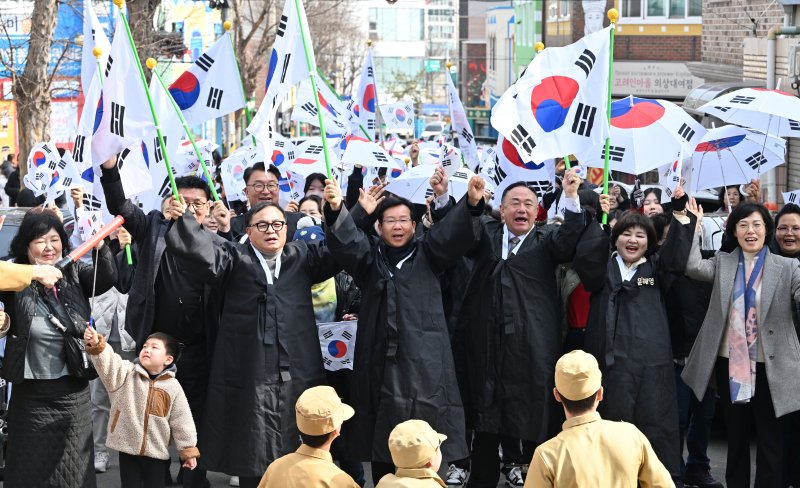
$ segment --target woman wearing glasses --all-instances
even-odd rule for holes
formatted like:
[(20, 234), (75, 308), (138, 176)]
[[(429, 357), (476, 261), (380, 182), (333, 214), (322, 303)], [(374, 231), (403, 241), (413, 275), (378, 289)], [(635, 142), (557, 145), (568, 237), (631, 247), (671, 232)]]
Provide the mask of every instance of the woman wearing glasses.
[(183, 266), (185, 273), (193, 279), (212, 285), (222, 304), (220, 325), (215, 342), (204, 421), (198, 426), (204, 455), (201, 463), (203, 468), (239, 476), (240, 486), (255, 488), (270, 462), (299, 447), (299, 435), (294, 418), (294, 405), (299, 395), (308, 388), (324, 383), (325, 377), (310, 290), (311, 286), (332, 277), (341, 269), (323, 244), (312, 244), (301, 241), (287, 242), (287, 224), (285, 211), (273, 202), (260, 202), (253, 206), (245, 216), (247, 243), (221, 242), (208, 232), (190, 215), (185, 214), (176, 221), (166, 236), (167, 248)]
[[(685, 274), (694, 279), (713, 282), (711, 303), (681, 377), (700, 399), (707, 387), (715, 381), (725, 417), (728, 439), (726, 483), (729, 488), (748, 487), (750, 483), (750, 443), (753, 433), (757, 438), (757, 451), (755, 487), (783, 487), (783, 431), (780, 417), (800, 409), (800, 345), (792, 320), (795, 303), (800, 300), (800, 265), (797, 260), (783, 257), (770, 251), (768, 247), (774, 233), (774, 224), (767, 209), (756, 203), (742, 203), (731, 212), (726, 225), (726, 237), (737, 246), (731, 253), (721, 252), (709, 259), (701, 259), (699, 235), (694, 238)], [(703, 209), (698, 208), (698, 229)]]

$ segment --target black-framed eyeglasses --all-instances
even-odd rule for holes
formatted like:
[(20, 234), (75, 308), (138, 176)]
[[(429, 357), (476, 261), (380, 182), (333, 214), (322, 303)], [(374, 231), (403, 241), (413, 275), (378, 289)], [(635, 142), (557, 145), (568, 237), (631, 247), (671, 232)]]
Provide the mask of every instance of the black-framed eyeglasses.
[(206, 207), (209, 203), (210, 202), (207, 201), (203, 202), (187, 202), (187, 207), (190, 207), (196, 212)]
[(276, 233), (282, 230), (287, 222), (278, 220), (279, 221), (267, 222), (259, 222), (252, 224), (248, 225), (248, 227), (255, 227), (258, 231), (263, 233), (267, 232), (268, 228), (271, 227)]
[(257, 192), (262, 192), (265, 188), (270, 191), (274, 191), (279, 188), (278, 184), (273, 182), (265, 183), (258, 182), (247, 186), (253, 188)]

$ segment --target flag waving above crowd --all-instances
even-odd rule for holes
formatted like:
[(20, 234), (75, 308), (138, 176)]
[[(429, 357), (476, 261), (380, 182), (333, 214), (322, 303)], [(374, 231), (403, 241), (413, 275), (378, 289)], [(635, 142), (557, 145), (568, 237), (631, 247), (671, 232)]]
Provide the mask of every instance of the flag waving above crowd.
[(506, 91), (492, 110), (491, 121), (493, 126), (516, 146), (523, 158), (539, 161), (582, 151), (603, 144), (609, 133), (607, 115), (610, 45), (610, 26), (565, 47), (549, 48), (539, 53), (529, 65), (520, 79)]

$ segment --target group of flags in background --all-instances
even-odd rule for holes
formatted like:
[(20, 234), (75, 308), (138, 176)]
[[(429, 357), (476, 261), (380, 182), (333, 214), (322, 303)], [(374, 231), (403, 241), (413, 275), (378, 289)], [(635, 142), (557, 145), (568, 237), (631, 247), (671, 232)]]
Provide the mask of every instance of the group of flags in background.
[[(89, 0), (84, 0), (84, 52), (81, 78), (85, 101), (72, 154), (61, 158), (46, 154), (52, 145), (37, 146), (29, 159), (31, 189), (52, 199), (56, 193), (81, 184), (89, 212), (101, 212), (104, 199), (98, 176), (101, 163), (119, 153), (118, 164), (126, 195), (134, 197), (145, 210), (159, 208), (162, 199), (170, 193), (170, 170), (173, 177), (196, 172), (199, 158), (178, 149), (189, 136), (180, 118), (192, 127), (243, 108), (246, 102), (230, 33), (226, 32), (165, 90), (154, 75), (147, 87), (124, 14), (117, 17), (113, 40), (109, 42)], [(281, 199), (299, 199), (304, 177), (313, 172), (326, 172), (327, 166), (340, 176), (357, 164), (368, 166), (367, 173), (385, 167), (390, 178), (403, 178), (407, 151), (398, 140), (386, 139), (382, 148), (375, 143), (381, 118), (388, 128), (413, 128), (414, 104), (404, 101), (380, 106), (371, 48), (367, 50), (358, 87), (351, 100), (343, 100), (318, 72), (302, 1), (286, 0), (277, 26), (275, 41), (267, 61), (266, 96), (247, 129), (251, 136), (223, 162), (221, 173), (228, 200), (244, 200), (244, 170), (258, 161), (272, 162), (281, 172)], [(601, 144), (608, 136), (609, 27), (566, 47), (548, 49), (536, 56), (520, 79), (502, 96), (492, 114), (492, 123), (502, 135), (496, 148), (480, 151), (451, 76), (446, 76), (454, 146), (442, 140), (422, 145), (420, 159), (423, 164), (441, 164), (452, 177), (464, 168), (485, 178), (498, 193), (512, 181), (526, 181), (542, 193), (554, 190), (555, 173), (553, 159)], [(296, 86), (297, 96), (291, 119), (319, 126), (321, 135), (296, 145), (276, 132), (272, 126), (279, 103)], [(210, 160), (210, 151), (204, 149), (201, 158)], [(101, 55), (96, 58), (92, 53), (97, 47)]]

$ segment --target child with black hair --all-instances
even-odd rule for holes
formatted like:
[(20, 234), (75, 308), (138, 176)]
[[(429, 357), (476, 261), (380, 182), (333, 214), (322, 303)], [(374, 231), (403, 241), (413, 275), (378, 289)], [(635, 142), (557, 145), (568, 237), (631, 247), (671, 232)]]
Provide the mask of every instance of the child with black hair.
[(171, 439), (175, 440), (183, 466), (193, 470), (196, 466), (199, 455), (196, 430), (185, 394), (175, 377), (176, 371), (175, 362), (179, 353), (179, 343), (170, 336), (160, 332), (152, 334), (148, 337), (135, 362), (125, 361), (108, 346), (104, 337), (91, 327), (87, 327), (84, 336), (88, 352), (102, 382), (109, 394), (112, 414), (108, 429), (107, 446), (119, 452), (121, 488), (163, 487), (165, 468), (170, 458), (168, 447)]

